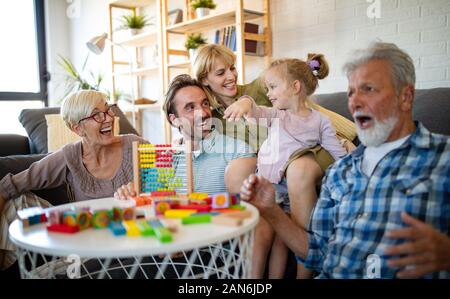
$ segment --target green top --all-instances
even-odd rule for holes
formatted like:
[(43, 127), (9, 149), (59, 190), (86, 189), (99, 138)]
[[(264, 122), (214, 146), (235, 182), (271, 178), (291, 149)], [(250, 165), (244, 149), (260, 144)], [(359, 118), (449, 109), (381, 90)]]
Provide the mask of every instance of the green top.
[[(222, 128), (216, 128), (224, 134), (233, 138), (237, 138), (244, 141), (251, 146), (251, 147), (256, 153), (260, 147), (267, 137), (268, 129), (267, 127), (248, 123), (248, 122), (242, 119), (237, 122), (228, 122), (223, 118), (224, 112), (226, 108), (219, 104), (216, 104), (216, 106), (213, 110), (213, 117), (221, 120)], [(241, 97), (245, 95), (252, 97), (255, 101), (257, 105), (261, 105), (271, 107), (272, 105), (266, 94), (264, 85), (260, 78), (258, 78), (248, 84), (244, 85), (238, 85), (238, 91), (234, 100), (236, 101)]]

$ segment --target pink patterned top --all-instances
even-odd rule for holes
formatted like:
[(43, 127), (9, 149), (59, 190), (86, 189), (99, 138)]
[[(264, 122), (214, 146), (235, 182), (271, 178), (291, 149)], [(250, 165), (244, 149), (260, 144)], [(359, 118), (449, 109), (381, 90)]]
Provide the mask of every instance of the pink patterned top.
[(332, 155), (335, 160), (339, 159), (348, 153), (340, 143), (336, 135), (336, 132), (327, 116), (315, 110), (310, 109), (311, 113), (308, 117), (300, 117), (286, 110), (281, 110), (260, 106), (253, 103), (253, 108), (252, 113), (255, 119), (258, 119), (260, 124), (265, 121), (269, 129), (268, 137), (262, 145), (258, 154), (258, 173), (273, 183), (279, 183), (283, 175), (282, 170), (292, 153), (297, 150), (309, 148), (320, 145)]

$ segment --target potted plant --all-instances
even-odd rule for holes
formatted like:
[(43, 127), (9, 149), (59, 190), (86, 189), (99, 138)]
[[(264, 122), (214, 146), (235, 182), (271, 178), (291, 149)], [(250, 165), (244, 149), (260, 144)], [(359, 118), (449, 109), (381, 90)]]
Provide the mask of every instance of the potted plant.
[(144, 15), (140, 15), (132, 14), (130, 15), (122, 15), (120, 18), (121, 23), (122, 21), (122, 26), (118, 29), (127, 29), (129, 30), (131, 35), (135, 35), (136, 34), (144, 27), (151, 24), (148, 18)]
[(211, 9), (215, 9), (216, 7), (216, 5), (213, 0), (194, 0), (191, 2), (191, 6), (194, 10), (195, 9), (197, 17), (200, 18), (208, 15), (210, 10)]
[(91, 70), (89, 73), (92, 79), (88, 80), (84, 75), (85, 68), (88, 60), (89, 55), (87, 55), (84, 61), (83, 66), (81, 72), (79, 72), (70, 59), (59, 55), (58, 63), (66, 73), (64, 77), (65, 77), (65, 84), (66, 86), (63, 98), (64, 98), (69, 94), (74, 91), (83, 90), (100, 90), (100, 86), (103, 80), (103, 75), (101, 74), (95, 75)]
[(201, 33), (197, 33), (199, 34), (192, 34), (188, 35), (188, 37), (185, 43), (185, 47), (189, 52), (189, 56), (191, 60), (191, 62), (193, 62), (195, 58), (197, 49), (202, 45), (206, 44), (206, 38), (203, 37)]

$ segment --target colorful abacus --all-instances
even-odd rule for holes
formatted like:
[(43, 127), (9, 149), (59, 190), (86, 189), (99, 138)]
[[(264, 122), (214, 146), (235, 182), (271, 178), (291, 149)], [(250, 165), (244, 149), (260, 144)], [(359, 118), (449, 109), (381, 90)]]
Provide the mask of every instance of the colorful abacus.
[(191, 154), (183, 148), (178, 147), (176, 148), (169, 144), (140, 144), (133, 142), (133, 170), (135, 189), (138, 194), (149, 194), (153, 196), (167, 196), (179, 194), (190, 194), (192, 191), (192, 159)]

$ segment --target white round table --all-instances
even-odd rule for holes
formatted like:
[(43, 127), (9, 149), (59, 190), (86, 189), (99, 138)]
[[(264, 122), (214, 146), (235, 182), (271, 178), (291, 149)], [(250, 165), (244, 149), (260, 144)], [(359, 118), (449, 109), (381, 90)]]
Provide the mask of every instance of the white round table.
[[(116, 236), (108, 229), (90, 229), (73, 234), (56, 233), (47, 231), (45, 224), (38, 225), (23, 229), (17, 219), (9, 227), (10, 240), (17, 246), (17, 255), (22, 278), (185, 278), (250, 278), (254, 230), (259, 218), (258, 210), (248, 203), (241, 203), (252, 213), (252, 217), (244, 220), (243, 226), (231, 227), (212, 223), (185, 225), (181, 225), (176, 233), (173, 233), (173, 241), (169, 243), (160, 243), (155, 237), (142, 237)], [(121, 201), (111, 198), (105, 198), (57, 206), (52, 209), (64, 210), (74, 206), (98, 209), (108, 209), (120, 205)], [(138, 207), (143, 210), (150, 208)]]

